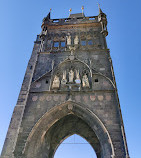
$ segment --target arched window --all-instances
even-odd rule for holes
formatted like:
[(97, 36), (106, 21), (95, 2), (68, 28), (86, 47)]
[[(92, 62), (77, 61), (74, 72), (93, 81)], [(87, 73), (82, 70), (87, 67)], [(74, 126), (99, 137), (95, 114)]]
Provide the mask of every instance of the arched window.
[(97, 158), (96, 154), (95, 153), (95, 152), (91, 146), (85, 139), (78, 135), (75, 134), (71, 136), (64, 140), (59, 146), (55, 153), (54, 158)]

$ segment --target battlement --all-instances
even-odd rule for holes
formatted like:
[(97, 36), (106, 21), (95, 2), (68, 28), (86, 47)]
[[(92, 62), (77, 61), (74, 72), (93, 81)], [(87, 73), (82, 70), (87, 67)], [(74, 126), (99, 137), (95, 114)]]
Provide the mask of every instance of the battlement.
[(61, 25), (76, 24), (91, 23), (98, 22), (98, 16), (87, 16), (89, 17), (82, 16), (84, 17), (80, 16), (82, 17), (77, 17), (73, 16), (73, 17), (70, 16), (69, 18), (55, 19), (44, 19), (42, 25), (42, 26), (47, 24), (48, 25)]

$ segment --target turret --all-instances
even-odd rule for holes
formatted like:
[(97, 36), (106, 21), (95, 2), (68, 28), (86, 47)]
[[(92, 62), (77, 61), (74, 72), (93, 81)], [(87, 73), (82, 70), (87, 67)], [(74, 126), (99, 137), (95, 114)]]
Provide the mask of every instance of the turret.
[(109, 35), (108, 34), (107, 27), (107, 18), (105, 13), (103, 13), (99, 5), (97, 6), (99, 6), (99, 10), (98, 21), (101, 23), (102, 29), (101, 33), (105, 36)]

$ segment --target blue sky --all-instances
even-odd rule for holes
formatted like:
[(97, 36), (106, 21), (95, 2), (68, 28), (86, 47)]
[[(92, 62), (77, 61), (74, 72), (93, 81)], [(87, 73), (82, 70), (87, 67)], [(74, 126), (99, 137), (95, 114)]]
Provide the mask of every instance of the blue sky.
[(19, 0), (0, 0), (0, 55), (1, 59), (0, 66), (0, 115), (0, 151), (1, 151), (14, 107), (15, 106), (22, 83), (29, 58), (31, 54), (36, 35), (40, 33), (42, 20), (48, 13), (49, 9), (52, 8), (51, 18), (59, 18), (68, 17), (70, 8), (72, 8), (72, 13), (76, 13), (81, 12), (81, 6), (84, 5), (85, 9), (84, 8), (85, 16), (98, 15), (98, 11), (97, 2), (99, 2), (103, 11), (107, 14), (108, 22), (108, 28), (109, 34), (107, 38), (108, 47), (110, 48), (111, 55), (113, 62), (114, 69), (122, 111), (125, 128), (129, 150), (130, 156), (132, 158), (140, 158), (141, 144), (140, 146), (141, 138), (140, 134), (141, 128), (141, 90), (141, 39), (140, 41), (141, 33), (141, 28), (140, 30), (141, 22), (140, 18), (141, 13), (140, 11), (141, 1), (137, 0), (98, 0), (50, 0)]

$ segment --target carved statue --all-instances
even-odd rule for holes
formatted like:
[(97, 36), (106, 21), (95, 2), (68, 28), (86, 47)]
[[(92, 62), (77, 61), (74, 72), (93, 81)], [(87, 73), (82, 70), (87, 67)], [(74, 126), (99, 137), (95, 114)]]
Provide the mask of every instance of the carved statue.
[(82, 86), (88, 88), (89, 88), (89, 82), (88, 78), (86, 74), (85, 73), (82, 79)]
[(77, 34), (74, 39), (74, 44), (77, 45), (79, 44), (79, 39)]
[(59, 77), (55, 75), (52, 86), (52, 88), (59, 88), (60, 84), (60, 82)]
[(67, 81), (66, 76), (66, 70), (64, 70), (63, 73), (63, 77), (61, 81), (61, 84), (66, 84)]
[(75, 79), (76, 84), (80, 84), (81, 82), (79, 74), (79, 70), (76, 70), (76, 81)]
[(67, 37), (67, 45), (71, 45), (71, 36), (69, 34)]
[(69, 82), (72, 83), (74, 78), (74, 73), (72, 69), (69, 71)]

